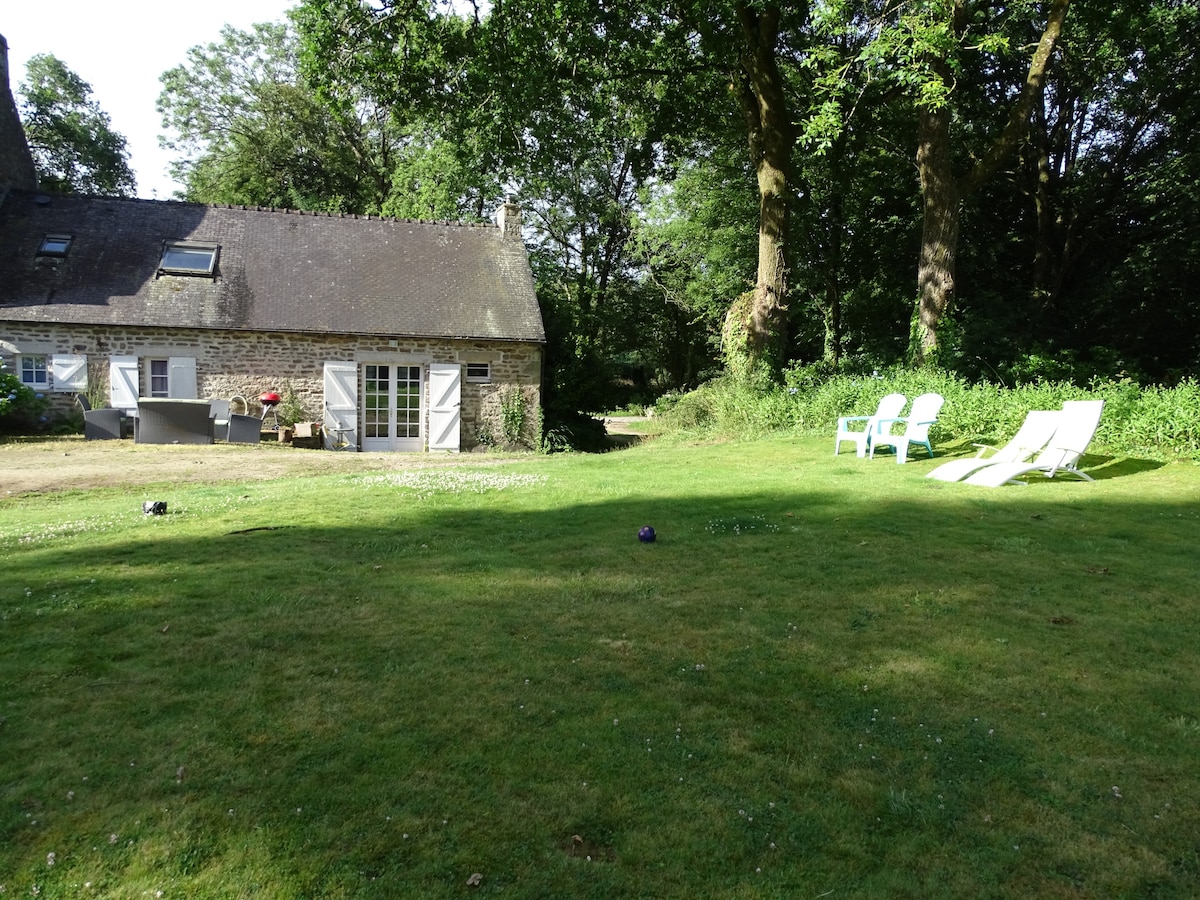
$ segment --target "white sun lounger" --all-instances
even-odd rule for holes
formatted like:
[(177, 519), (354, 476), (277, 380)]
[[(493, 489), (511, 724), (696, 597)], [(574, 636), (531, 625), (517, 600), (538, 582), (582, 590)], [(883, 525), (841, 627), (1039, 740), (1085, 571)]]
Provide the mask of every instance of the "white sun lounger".
[(1018, 478), (1027, 475), (1040, 475), (1050, 478), (1065, 474), (1073, 475), (1088, 481), (1094, 481), (1091, 477), (1077, 468), (1077, 463), (1089, 445), (1098, 427), (1104, 401), (1064, 401), (1058, 427), (1046, 447), (1032, 461), (999, 463), (986, 466), (965, 479), (965, 483), (996, 488), (1004, 484), (1026, 484)]
[[(950, 482), (960, 481), (977, 471), (992, 464), (1020, 462), (1030, 459), (1045, 447), (1053, 436), (1061, 414), (1058, 410), (1034, 410), (1028, 412), (1025, 420), (1011, 440), (1001, 448), (994, 448), (987, 445), (975, 444), (980, 449), (975, 457), (951, 460), (933, 469), (925, 477)], [(984, 456), (987, 450), (995, 451), (989, 456)]]

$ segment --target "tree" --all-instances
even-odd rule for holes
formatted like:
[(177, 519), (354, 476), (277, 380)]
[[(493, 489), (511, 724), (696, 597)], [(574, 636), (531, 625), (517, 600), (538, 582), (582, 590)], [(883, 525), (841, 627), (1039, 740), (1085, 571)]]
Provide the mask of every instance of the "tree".
[[(583, 0), (510, 0), (463, 17), (443, 3), (412, 3), (387, 0), (374, 4), (305, 0), (297, 16), (313, 74), (327, 80), (347, 79), (386, 93), (393, 109), (436, 117), (461, 147), (469, 134), (488, 136), (477, 158), (484, 167), (519, 179), (532, 160), (583, 167), (592, 149), (604, 154), (625, 142), (630, 184), (642, 183), (668, 161), (673, 150), (694, 140), (696, 130), (739, 128), (750, 157), (757, 197), (758, 273), (753, 289), (730, 307), (729, 330), (748, 371), (778, 371), (786, 336), (788, 219), (793, 146), (792, 82), (804, 79), (795, 55), (807, 17), (807, 4), (728, 2), (712, 5), (637, 2), (614, 7)], [(611, 231), (599, 245), (614, 259)]]
[(165, 127), (177, 135), (165, 144), (182, 155), (172, 166), (173, 175), (185, 185), (184, 197), (194, 201), (425, 218), (453, 218), (475, 210), (469, 173), (456, 162), (456, 153), (426, 122), (402, 123), (369, 89), (343, 85), (341, 94), (323, 93), (300, 69), (297, 33), (287, 23), (259, 23), (247, 32), (225, 26), (220, 42), (189, 49), (187, 62), (164, 73), (158, 107)]
[(136, 186), (124, 137), (111, 128), (110, 118), (91, 97), (91, 87), (54, 55), (41, 54), (31, 57), (27, 65), (26, 79), (19, 87), (21, 117), (42, 188), (59, 192), (127, 196), (135, 196)]
[(183, 155), (171, 165), (173, 176), (185, 185), (184, 198), (195, 201), (353, 212), (378, 209), (387, 193), (387, 175), (364, 138), (368, 116), (351, 121), (336, 116), (300, 78), (297, 71), (295, 34), (284, 24), (255, 24), (250, 32), (224, 26), (220, 42), (189, 49), (187, 63), (163, 73), (158, 107), (164, 126), (179, 135), (165, 145)]
[[(1052, 0), (1022, 84), (1009, 101), (1009, 114), (998, 134), (984, 143), (967, 169), (958, 173), (952, 138), (955, 88), (970, 62), (987, 65), (989, 60), (965, 60), (965, 56), (1006, 51), (1011, 45), (1026, 47), (1024, 27), (1029, 11), (1022, 2), (1009, 5), (967, 0), (928, 0), (900, 17), (895, 32), (884, 40), (898, 40), (902, 78), (906, 65), (913, 67), (907, 77), (915, 82), (918, 129), (916, 158), (923, 203), (923, 221), (918, 274), (918, 296), (911, 350), (915, 362), (932, 361), (938, 356), (938, 329), (951, 307), (956, 292), (956, 268), (962, 200), (991, 178), (1024, 137), (1029, 117), (1041, 93), (1070, 0)], [(1004, 27), (1016, 28), (1016, 35), (1005, 34)], [(975, 69), (981, 79), (986, 78), (983, 69)]]
[(1200, 310), (1192, 287), (1200, 271), (1200, 244), (1194, 222), (1200, 221), (1200, 154), (1194, 139), (1200, 120), (1200, 7), (1164, 0), (1130, 0), (1114, 10), (1080, 6), (1073, 13), (1072, 29), (1034, 118), (1027, 177), (1036, 212), (1031, 307), (1045, 349), (1087, 352), (1097, 344), (1113, 355), (1113, 370), (1171, 379), (1195, 364)]

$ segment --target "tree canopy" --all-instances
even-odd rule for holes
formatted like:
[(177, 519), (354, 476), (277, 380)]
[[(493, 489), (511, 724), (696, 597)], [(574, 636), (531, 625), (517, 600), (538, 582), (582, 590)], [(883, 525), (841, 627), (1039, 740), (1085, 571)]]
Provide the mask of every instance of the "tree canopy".
[(136, 185), (124, 137), (112, 129), (109, 117), (91, 97), (92, 87), (53, 55), (38, 54), (28, 60), (25, 80), (18, 86), (19, 110), (42, 189), (69, 193), (134, 196)]
[(923, 358), (974, 377), (1013, 379), (1115, 375), (1165, 381), (1196, 372), (1200, 309), (1190, 290), (1198, 265), (1196, 128), (1200, 31), (1197, 6), (1172, 0), (1129, 0), (1103, 5), (1052, 0), (833, 0), (796, 4), (758, 2), (598, 4), (589, 0), (516, 0), (472, 5), (402, 0), (304, 0), (288, 25), (224, 35), (223, 44), (192, 50), (187, 65), (164, 75), (163, 116), (179, 133), (189, 197), (426, 217), (482, 217), (507, 194), (520, 201), (549, 335), (548, 394), (566, 408), (591, 410), (686, 387), (722, 370), (771, 379), (785, 366), (866, 369)]

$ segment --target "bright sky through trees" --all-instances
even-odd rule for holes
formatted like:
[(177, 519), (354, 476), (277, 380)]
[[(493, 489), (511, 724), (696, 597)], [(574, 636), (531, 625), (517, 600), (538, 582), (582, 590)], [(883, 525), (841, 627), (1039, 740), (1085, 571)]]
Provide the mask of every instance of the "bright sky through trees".
[(255, 22), (281, 20), (292, 0), (210, 0), (201, 6), (175, 6), (141, 0), (111, 0), (102, 4), (91, 0), (61, 0), (50, 14), (44, 4), (8, 3), (0, 15), (0, 32), (8, 41), (11, 85), (14, 94), (25, 77), (27, 59), (39, 53), (52, 54), (92, 86), (92, 97), (110, 117), (113, 130), (126, 137), (140, 197), (166, 199), (179, 187), (166, 174), (170, 153), (159, 148), (157, 139), (163, 128), (154, 104), (161, 89), (159, 75), (184, 61), (188, 47), (218, 40), (221, 27), (227, 23), (246, 30)]

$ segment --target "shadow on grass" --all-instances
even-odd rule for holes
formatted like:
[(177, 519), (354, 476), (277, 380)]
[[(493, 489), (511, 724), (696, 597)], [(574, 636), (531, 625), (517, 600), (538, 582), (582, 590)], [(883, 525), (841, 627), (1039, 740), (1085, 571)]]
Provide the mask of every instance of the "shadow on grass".
[(1165, 463), (1158, 461), (1128, 457), (1119, 457), (1088, 454), (1081, 459), (1081, 468), (1094, 479), (1098, 481), (1133, 476), (1156, 470), (1162, 467)]
[[(1177, 526), (1194, 504), (1091, 499), (1085, 511), (1008, 492), (885, 498), (795, 487), (730, 495), (624, 496), (545, 509), (497, 508), (485, 497), (423, 506), (411, 493), (362, 481), (340, 495), (349, 514), (338, 528), (289, 522), (287, 507), (247, 506), (208, 537), (172, 535), (172, 516), (130, 539), (10, 554), (0, 604), (5, 616), (5, 696), (3, 859), (13, 867), (8, 889), (66, 887), (99, 867), (110, 888), (213, 885), (274, 884), (277, 895), (457, 896), (476, 871), (487, 889), (531, 896), (797, 896), (842, 884), (860, 896), (1083, 893), (1135, 895), (1152, 886), (1183, 887), (1187, 874), (1159, 864), (1186, 856), (1194, 815), (1183, 801), (1161, 829), (1150, 816), (1161, 785), (1184, 769), (1155, 729), (1192, 691), (1186, 608), (1171, 604), (1191, 577), (1190, 541)], [(603, 865), (566, 851), (575, 845), (598, 848)], [(1129, 798), (1115, 814), (1109, 785), (1119, 783)], [(642, 524), (658, 528), (657, 544), (636, 542)], [(1121, 758), (1119, 776), (1095, 763)], [(1114, 574), (1087, 580), (1097, 562)], [(296, 486), (295, 509), (310, 499)]]
[[(1161, 461), (1124, 456), (1116, 456), (1092, 453), (1087, 453), (1081, 458), (1079, 468), (1098, 481), (1134, 476), (1162, 468), (1166, 464)], [(937, 447), (938, 456), (934, 459), (937, 463), (959, 458), (972, 458), (976, 456), (977, 446), (968, 442), (962, 441)], [(924, 458), (918, 455), (917, 459)]]

